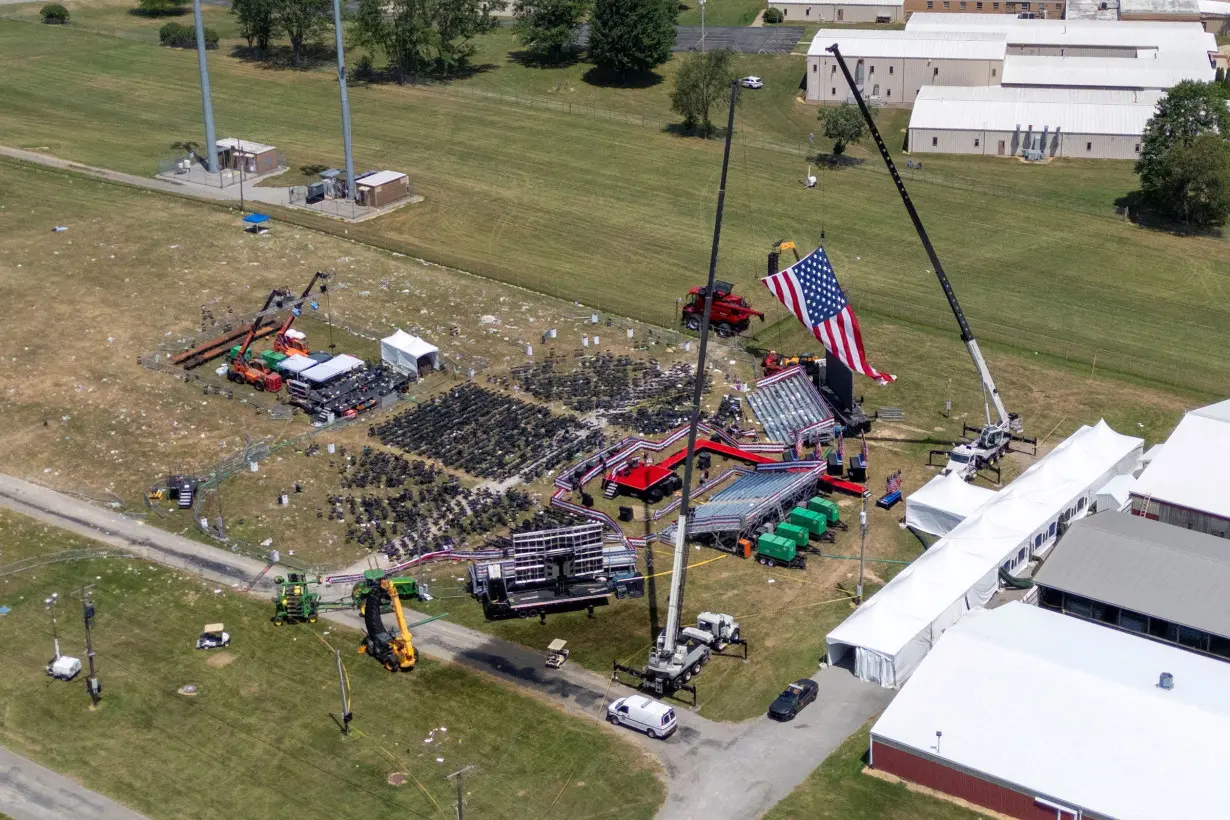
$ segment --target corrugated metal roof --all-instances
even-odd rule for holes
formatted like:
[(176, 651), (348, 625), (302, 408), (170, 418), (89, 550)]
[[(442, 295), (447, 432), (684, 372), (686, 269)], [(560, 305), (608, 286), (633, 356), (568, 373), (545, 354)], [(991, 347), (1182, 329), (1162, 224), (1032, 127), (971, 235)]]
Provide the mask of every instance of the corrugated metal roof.
[(1213, 81), (1215, 73), (1205, 53), (1194, 53), (1190, 55), (1172, 55), (1168, 58), (1120, 59), (1093, 57), (1065, 57), (1010, 55), (1005, 58), (1001, 81), (1006, 86), (1041, 86), (1118, 89), (1167, 89), (1186, 79), (1205, 81)]
[(384, 170), (355, 180), (355, 184), (359, 187), (376, 187), (406, 177), (405, 173), (387, 170)]
[(817, 32), (809, 49), (808, 56), (827, 56), (826, 48), (836, 43), (844, 56), (858, 58), (874, 57), (895, 58), (997, 60), (1003, 59), (1006, 47), (1002, 32), (956, 31), (926, 31), (914, 32), (895, 30), (851, 29), (822, 29)]
[(1125, 91), (1090, 89), (1064, 89), (1001, 87), (954, 87), (926, 86), (917, 96), (909, 124), (909, 129), (1000, 131), (1029, 130), (1081, 134), (1140, 135), (1163, 93), (1158, 91)]
[(1169, 437), (1162, 451), (1141, 474), (1132, 492), (1137, 497), (1145, 497), (1220, 517), (1230, 518), (1230, 438), (1230, 403), (1222, 402), (1186, 414)]
[(1199, 9), (1202, 15), (1219, 16), (1230, 16), (1230, 3), (1223, 0), (1198, 0)]
[(1203, 51), (1216, 50), (1216, 38), (1196, 22), (1163, 22), (1147, 21), (1022, 19), (1007, 15), (915, 13), (907, 24), (906, 31), (913, 34), (928, 31), (974, 32), (1003, 32), (1009, 45), (1050, 45), (1070, 47), (1085, 46), (1132, 46), (1146, 49)]
[(1225, 594), (1230, 587), (1230, 544), (1224, 539), (1124, 513), (1100, 513), (1073, 523), (1035, 575), (1035, 583), (1230, 638), (1230, 597)]
[[(1136, 819), (1225, 817), (1230, 800), (1230, 781), (1223, 773), (1230, 751), (1230, 664), (1015, 601), (950, 627), (871, 730), (873, 742), (887, 741), (922, 758), (1017, 786), (1021, 793), (1084, 809), (1085, 816)], [(1173, 673), (1173, 690), (1158, 687), (1161, 672)], [(1029, 715), (1022, 727), (1015, 726), (1015, 717)], [(1049, 816), (1072, 816), (1052, 809)]]

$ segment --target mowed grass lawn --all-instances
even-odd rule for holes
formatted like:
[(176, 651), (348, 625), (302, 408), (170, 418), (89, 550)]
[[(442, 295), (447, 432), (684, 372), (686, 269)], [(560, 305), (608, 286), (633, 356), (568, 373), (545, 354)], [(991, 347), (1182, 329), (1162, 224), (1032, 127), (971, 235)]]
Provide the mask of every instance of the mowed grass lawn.
[[(456, 85), (469, 94), (382, 86), (355, 88), (351, 95), (358, 166), (407, 169), (426, 202), (346, 231), (352, 236), (659, 324), (672, 322), (675, 299), (705, 275), (721, 144), (671, 135), (637, 120), (656, 110), (659, 124), (672, 119), (664, 102), (675, 63), (663, 69), (664, 82), (647, 89), (594, 89), (584, 82), (583, 66), (540, 73), (483, 58), (491, 67)], [(928, 157), (925, 171), (908, 182), (978, 336), (1027, 351), (1087, 362), (1160, 381), (1215, 391), (1230, 378), (1230, 360), (1213, 356), (1227, 322), (1230, 243), (1215, 238), (1180, 238), (1137, 228), (1114, 217), (1113, 200), (1135, 187), (1128, 162), (1056, 162), (1040, 168), (1009, 161)], [(770, 94), (745, 94), (729, 183), (719, 274), (764, 306), (770, 301), (757, 283), (770, 242), (783, 237), (813, 245), (824, 228), (827, 248), (858, 309), (951, 331), (953, 322), (892, 185), (874, 157), (861, 167), (822, 174), (821, 190), (802, 190), (805, 163), (800, 154), (758, 147), (762, 142), (801, 147), (817, 125), (813, 107), (793, 102), (804, 61), (788, 57), (740, 58), (739, 70), (767, 77)], [(39, 148), (72, 159), (147, 175), (173, 141), (199, 138), (199, 98), (194, 55), (67, 28), (0, 21), (0, 144)], [(277, 144), (295, 165), (340, 163), (335, 82), (327, 71), (272, 71), (219, 54), (210, 58), (219, 132)], [(534, 98), (602, 100), (588, 115), (510, 99), (509, 88), (533, 86)], [(885, 130), (900, 132), (904, 119), (890, 115)], [(773, 320), (785, 313), (770, 305)]]
[[(0, 618), (0, 743), (154, 818), (266, 818), (284, 815), (288, 804), (303, 817), (452, 817), (456, 791), (443, 775), (477, 763), (465, 782), (467, 813), (477, 817), (652, 817), (664, 796), (651, 759), (603, 725), (572, 717), (463, 670), (421, 658), (413, 674), (393, 675), (355, 651), (361, 636), (331, 624), (274, 628), (269, 605), (139, 561), (116, 558), (52, 564), (2, 579), (0, 602), (13, 610)], [(63, 652), (84, 657), (79, 604), (72, 591), (92, 582), (97, 610), (94, 640), (103, 692), (102, 711), (90, 712), (81, 681), (65, 684), (48, 678), (42, 670), (52, 651), (51, 623), (41, 601), (53, 592), (60, 593), (59, 632)], [(90, 544), (17, 515), (0, 512), (2, 564)], [(338, 684), (331, 647), (341, 648), (353, 689), (353, 737), (344, 740), (329, 715), (339, 710)], [(221, 620), (234, 640), (230, 649), (204, 653), (192, 648), (203, 624)], [(176, 693), (186, 683), (200, 687), (195, 698)], [(388, 785), (393, 771), (409, 775), (405, 785)]]

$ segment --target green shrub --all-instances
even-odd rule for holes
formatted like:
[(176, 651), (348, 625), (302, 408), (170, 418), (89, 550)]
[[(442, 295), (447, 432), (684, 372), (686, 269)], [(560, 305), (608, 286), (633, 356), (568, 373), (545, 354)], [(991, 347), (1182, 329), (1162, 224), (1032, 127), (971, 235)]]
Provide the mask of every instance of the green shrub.
[(44, 6), (40, 11), (43, 22), (47, 24), (69, 24), (69, 11), (62, 5), (57, 3), (53, 3)]
[(764, 13), (763, 22), (767, 24), (779, 24), (783, 22), (783, 15), (780, 9), (769, 7)]
[[(195, 30), (194, 26), (181, 24), (174, 22), (168, 22), (161, 27), (159, 31), (160, 41), (162, 45), (170, 47), (187, 48), (196, 48)], [(204, 28), (205, 45), (207, 49), (214, 49), (218, 47), (219, 38), (216, 30), (209, 28)]]

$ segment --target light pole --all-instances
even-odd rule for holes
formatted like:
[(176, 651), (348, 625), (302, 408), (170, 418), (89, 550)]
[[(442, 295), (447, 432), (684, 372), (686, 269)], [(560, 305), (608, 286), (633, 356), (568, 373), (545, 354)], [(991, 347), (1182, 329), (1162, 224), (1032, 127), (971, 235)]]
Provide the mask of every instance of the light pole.
[(865, 541), (868, 528), (866, 503), (871, 494), (870, 491), (865, 491), (862, 495), (862, 506), (860, 512), (860, 539), (859, 574), (856, 592), (856, 605), (861, 605), (863, 598), (865, 557)]
[(90, 696), (94, 707), (98, 706), (101, 693), (101, 686), (96, 675), (95, 658), (95, 653), (92, 647), (92, 630), (95, 614), (95, 608), (90, 596), (89, 590), (93, 588), (93, 584), (83, 587), (81, 591), (82, 595), (83, 616), (86, 638), (87, 655), (89, 666), (89, 676), (86, 683), (87, 692)]
[(702, 31), (701, 44), (701, 50), (702, 54), (705, 53), (705, 12), (706, 0), (699, 0), (699, 2), (701, 13)]
[(60, 658), (61, 654), (58, 642), (58, 626), (55, 611), (55, 607), (58, 602), (58, 593), (52, 593), (51, 596), (44, 600), (45, 609), (50, 612), (53, 626), (54, 656), (55, 659)]

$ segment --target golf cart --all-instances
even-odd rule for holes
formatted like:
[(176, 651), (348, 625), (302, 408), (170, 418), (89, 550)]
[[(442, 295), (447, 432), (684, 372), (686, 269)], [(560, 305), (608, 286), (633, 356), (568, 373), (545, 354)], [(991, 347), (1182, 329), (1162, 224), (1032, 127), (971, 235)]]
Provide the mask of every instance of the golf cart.
[(198, 638), (196, 645), (196, 649), (209, 649), (229, 646), (230, 640), (229, 634), (224, 631), (224, 625), (221, 623), (205, 624), (204, 630)]
[(568, 643), (562, 639), (554, 639), (549, 645), (545, 664), (547, 668), (558, 669), (564, 665), (569, 657), (569, 651), (566, 647)]

